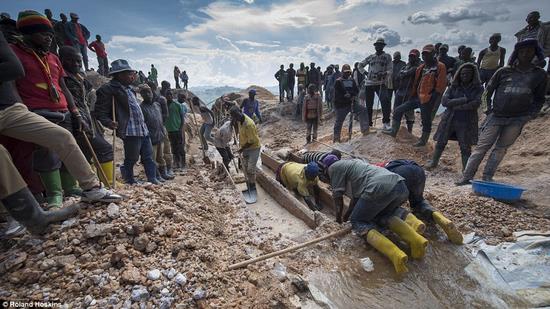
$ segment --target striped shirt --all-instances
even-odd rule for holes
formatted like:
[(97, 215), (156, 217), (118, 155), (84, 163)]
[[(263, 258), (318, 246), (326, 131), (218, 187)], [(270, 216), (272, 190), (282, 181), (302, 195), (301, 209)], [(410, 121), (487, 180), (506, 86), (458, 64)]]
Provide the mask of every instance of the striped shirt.
[(144, 137), (149, 135), (149, 134), (140, 105), (134, 93), (129, 86), (126, 90), (128, 96), (129, 114), (129, 118), (128, 123), (126, 129), (126, 136), (137, 136)]
[(305, 152), (302, 157), (304, 161), (306, 164), (311, 162), (322, 163), (322, 161), (327, 155), (331, 154), (330, 152), (312, 151), (307, 151), (309, 152)]

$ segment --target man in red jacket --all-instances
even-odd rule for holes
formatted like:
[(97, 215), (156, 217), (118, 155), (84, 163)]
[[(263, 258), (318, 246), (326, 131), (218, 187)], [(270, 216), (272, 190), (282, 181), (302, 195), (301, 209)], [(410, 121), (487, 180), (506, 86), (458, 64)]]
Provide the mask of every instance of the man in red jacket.
[(98, 62), (98, 73), (102, 75), (107, 77), (108, 75), (109, 68), (108, 67), (108, 61), (107, 54), (105, 50), (105, 46), (100, 35), (96, 35), (96, 41), (94, 41), (88, 45), (89, 49), (96, 53), (97, 58)]

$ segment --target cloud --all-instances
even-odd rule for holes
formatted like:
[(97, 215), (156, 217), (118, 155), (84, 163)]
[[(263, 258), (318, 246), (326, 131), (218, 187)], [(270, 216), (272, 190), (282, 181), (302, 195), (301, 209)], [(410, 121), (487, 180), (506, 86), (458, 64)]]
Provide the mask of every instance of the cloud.
[(240, 52), (240, 50), (237, 46), (233, 44), (233, 42), (229, 39), (220, 35), (217, 35), (216, 38), (219, 41), (225, 43), (231, 48), (238, 52)]
[(480, 25), (490, 21), (506, 21), (509, 17), (510, 11), (503, 7), (495, 7), (490, 11), (466, 7), (455, 7), (446, 9), (431, 11), (419, 11), (412, 14), (407, 17), (407, 20), (412, 24), (418, 25), (423, 24), (437, 24), (439, 23), (449, 25), (462, 21), (470, 21), (477, 25)]
[(373, 42), (380, 38), (384, 39), (388, 47), (396, 46), (402, 44), (409, 44), (413, 42), (409, 39), (402, 39), (400, 35), (397, 31), (391, 29), (386, 25), (380, 22), (375, 22), (364, 28), (358, 28), (356, 27), (352, 28), (351, 33), (352, 33), (351, 40), (352, 43), (358, 43), (363, 44), (369, 42)]
[(280, 42), (273, 42), (274, 44), (263, 43), (245, 40), (239, 40), (234, 42), (237, 44), (251, 47), (268, 48), (278, 47), (280, 46)]
[(343, 11), (353, 9), (359, 6), (367, 4), (371, 4), (392, 5), (401, 5), (408, 4), (413, 1), (411, 0), (346, 0), (339, 6), (338, 11)]
[(484, 34), (477, 32), (466, 30), (453, 29), (445, 32), (446, 33), (435, 33), (430, 36), (430, 40), (434, 42), (441, 42), (450, 45), (450, 46), (459, 45), (476, 46), (483, 43), (483, 42), (487, 41), (488, 36)]
[(245, 2), (249, 4), (253, 4), (254, 2), (254, 0), (242, 0)]
[(141, 37), (120, 35), (114, 35), (107, 44), (109, 48), (123, 48), (128, 45), (137, 44), (153, 45), (160, 46), (165, 46), (170, 44), (170, 38), (162, 36), (145, 36)]

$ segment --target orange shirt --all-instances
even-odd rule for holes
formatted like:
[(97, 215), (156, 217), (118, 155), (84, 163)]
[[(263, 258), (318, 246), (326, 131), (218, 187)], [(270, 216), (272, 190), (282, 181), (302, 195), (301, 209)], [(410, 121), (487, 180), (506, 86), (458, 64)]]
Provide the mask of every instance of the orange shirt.
[(441, 95), (444, 91), (447, 85), (446, 68), (445, 64), (438, 62), (437, 65), (437, 69), (434, 67), (429, 68), (424, 64), (419, 66), (416, 71), (414, 84), (411, 95), (413, 96), (418, 95), (421, 105), (429, 102), (431, 98), (432, 91), (436, 90), (435, 91)]

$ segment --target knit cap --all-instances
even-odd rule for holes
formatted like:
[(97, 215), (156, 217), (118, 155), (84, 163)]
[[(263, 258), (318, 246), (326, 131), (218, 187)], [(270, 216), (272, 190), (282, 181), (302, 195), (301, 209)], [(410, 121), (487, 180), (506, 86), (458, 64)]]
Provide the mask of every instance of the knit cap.
[(307, 164), (305, 168), (305, 174), (306, 178), (311, 179), (312, 179), (318, 176), (320, 170), (318, 164), (315, 162), (311, 162)]
[(47, 17), (35, 11), (31, 10), (27, 10), (19, 13), (16, 25), (17, 29), (23, 34), (30, 34), (42, 32), (53, 32), (53, 28), (51, 22), (47, 18)]

